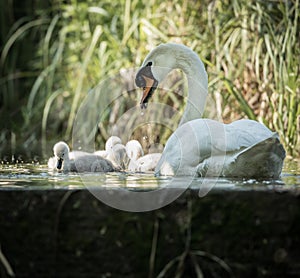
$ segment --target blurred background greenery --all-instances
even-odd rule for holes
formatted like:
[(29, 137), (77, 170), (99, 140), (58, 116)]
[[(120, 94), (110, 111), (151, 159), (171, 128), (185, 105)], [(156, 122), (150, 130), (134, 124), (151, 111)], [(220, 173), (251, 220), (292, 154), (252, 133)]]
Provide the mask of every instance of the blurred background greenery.
[[(215, 101), (218, 114), (226, 122), (242, 118), (257, 119), (278, 132), (289, 155), (295, 157), (300, 155), (300, 63), (299, 0), (274, 0), (270, 1), (248, 0), (203, 1), (181, 0), (170, 1), (144, 0), (99, 1), (91, 0), (80, 1), (76, 0), (22, 1), (0, 0), (0, 18), (1, 22), (0, 41), (1, 52), (0, 65), (0, 158), (4, 160), (19, 154), (33, 158), (34, 155), (45, 156), (52, 147), (52, 142), (63, 139), (71, 143), (72, 127), (78, 108), (88, 92), (108, 76), (116, 74), (122, 69), (140, 66), (148, 51), (160, 43), (172, 41), (185, 44), (195, 50), (204, 62), (208, 72), (210, 94)], [(108, 136), (106, 130), (112, 121), (113, 113), (121, 113), (139, 102), (140, 94), (131, 95), (131, 101), (108, 113), (102, 119), (97, 138), (100, 147)], [(169, 94), (170, 102), (177, 107), (181, 105), (180, 100)], [(164, 143), (167, 137), (161, 134), (159, 143)]]

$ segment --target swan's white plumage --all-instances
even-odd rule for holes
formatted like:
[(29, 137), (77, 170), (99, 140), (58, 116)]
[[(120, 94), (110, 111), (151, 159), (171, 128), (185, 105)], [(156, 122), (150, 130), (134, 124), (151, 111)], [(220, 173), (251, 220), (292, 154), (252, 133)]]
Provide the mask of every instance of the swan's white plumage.
[(188, 95), (188, 99), (184, 113), (179, 124), (179, 126), (188, 121), (202, 117), (204, 111), (208, 89), (208, 77), (203, 63), (194, 51), (184, 45), (172, 43), (165, 44), (162, 44), (153, 49), (146, 57), (142, 66), (146, 66), (150, 61), (152, 64), (151, 70), (154, 77), (159, 83), (166, 77), (169, 72), (176, 68), (182, 69), (185, 73), (187, 77), (189, 90)]
[(158, 162), (161, 157), (161, 153), (151, 153), (144, 155), (144, 153), (141, 144), (136, 140), (131, 140), (127, 142), (126, 146), (126, 150), (127, 154), (130, 159), (129, 165), (128, 166), (128, 170), (131, 171), (136, 172), (136, 171), (140, 172), (144, 172), (153, 171), (155, 168)]
[(203, 113), (208, 90), (207, 79), (207, 74), (203, 64), (195, 52), (185, 46), (178, 44), (162, 44), (157, 47), (147, 55), (143, 63), (143, 67), (152, 63), (151, 70), (154, 78), (160, 83), (172, 69), (179, 68), (183, 70), (187, 76), (189, 89), (187, 105), (178, 128), (171, 136), (167, 142), (161, 158), (157, 165), (155, 171), (157, 175), (203, 175), (237, 177), (248, 177), (275, 178), (280, 175), (285, 156), (285, 152), (283, 147), (279, 141), (278, 135), (270, 130), (262, 124), (255, 121), (247, 120), (242, 120), (236, 121), (230, 124), (225, 124), (215, 121), (207, 119), (200, 119)]
[[(221, 123), (207, 119), (197, 119), (184, 124), (175, 131), (168, 140), (164, 150), (163, 155), (156, 168), (156, 174), (161, 175), (200, 175), (236, 177), (277, 177), (280, 173), (285, 152), (279, 141), (278, 135), (272, 132), (263, 125), (255, 121), (249, 120), (241, 120), (228, 124)], [(258, 155), (253, 154), (258, 151)]]
[(115, 170), (111, 162), (99, 156), (93, 154), (82, 152), (74, 152), (72, 157), (74, 158), (70, 159), (70, 150), (68, 146), (65, 142), (61, 141), (54, 145), (53, 149), (54, 157), (50, 158), (48, 162), (48, 166), (50, 170), (69, 172), (67, 171), (80, 172), (109, 172)]

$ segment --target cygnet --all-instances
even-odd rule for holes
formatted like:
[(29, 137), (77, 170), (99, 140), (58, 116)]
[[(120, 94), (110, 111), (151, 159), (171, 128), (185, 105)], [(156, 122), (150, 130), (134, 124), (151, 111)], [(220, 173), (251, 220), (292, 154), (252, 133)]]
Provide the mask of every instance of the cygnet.
[(77, 172), (110, 172), (115, 170), (111, 162), (97, 155), (82, 152), (81, 151), (79, 155), (75, 154), (73, 159), (70, 159), (70, 150), (68, 145), (64, 141), (60, 141), (53, 146), (54, 157), (50, 158), (48, 162), (48, 166), (50, 170), (60, 171), (66, 172), (70, 171)]
[(161, 157), (161, 153), (151, 153), (144, 155), (144, 153), (141, 144), (136, 140), (130, 140), (126, 145), (126, 150), (127, 154), (130, 159), (129, 165), (128, 166), (128, 170), (136, 172), (137, 171), (141, 172), (154, 171), (155, 168), (158, 162)]

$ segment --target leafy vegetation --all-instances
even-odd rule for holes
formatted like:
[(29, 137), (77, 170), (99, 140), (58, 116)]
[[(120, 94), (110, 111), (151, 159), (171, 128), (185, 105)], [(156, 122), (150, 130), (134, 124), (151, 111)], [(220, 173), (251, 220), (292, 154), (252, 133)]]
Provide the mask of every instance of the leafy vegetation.
[[(288, 153), (295, 156), (300, 154), (300, 91), (299, 64), (300, 56), (299, 25), (299, 0), (275, 1), (196, 1), (185, 0), (165, 1), (147, 0), (149, 1), (123, 0), (118, 2), (89, 0), (85, 1), (73, 0), (65, 1), (53, 0), (46, 3), (26, 2), (20, 6), (9, 1), (1, 1), (1, 51), (0, 66), (1, 74), (0, 85), (1, 95), (0, 100), (1, 154), (8, 145), (13, 151), (16, 144), (25, 149), (39, 150), (49, 154), (46, 143), (62, 139), (70, 141), (75, 117), (81, 103), (89, 92), (108, 77), (117, 74), (122, 69), (138, 67), (150, 49), (160, 43), (171, 41), (186, 44), (197, 52), (206, 65), (209, 77), (209, 91), (214, 100), (218, 115), (226, 122), (245, 117), (258, 120), (279, 133)], [(138, 102), (139, 96), (130, 94), (128, 102), (119, 101), (118, 108), (102, 114), (97, 142), (101, 147), (108, 135), (107, 130), (116, 117), (129, 109)], [(164, 96), (167, 102), (178, 108), (182, 107), (180, 96), (169, 94)], [(155, 137), (160, 143), (164, 143), (170, 131), (160, 128)], [(154, 98), (162, 97), (155, 94)]]

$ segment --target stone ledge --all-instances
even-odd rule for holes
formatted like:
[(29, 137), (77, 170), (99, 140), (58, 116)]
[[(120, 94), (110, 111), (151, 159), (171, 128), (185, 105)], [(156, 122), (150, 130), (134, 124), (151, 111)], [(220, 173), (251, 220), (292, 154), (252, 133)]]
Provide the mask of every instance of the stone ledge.
[[(17, 277), (148, 277), (149, 271), (156, 277), (170, 261), (188, 251), (182, 268), (174, 261), (173, 267), (167, 272), (165, 277), (174, 277), (176, 272), (184, 271), (182, 277), (196, 277), (195, 265), (199, 266), (206, 277), (300, 277), (300, 199), (292, 192), (281, 193), (262, 191), (227, 191), (213, 190), (203, 198), (199, 198), (197, 190), (189, 190), (175, 202), (161, 209), (145, 213), (132, 213), (120, 211), (109, 207), (100, 202), (86, 190), (47, 190), (9, 191), (0, 191), (0, 242), (3, 253), (10, 263)], [(230, 267), (231, 274), (219, 263), (212, 259), (217, 257)], [(6, 277), (4, 267), (0, 264), (0, 277)], [(202, 256), (195, 256), (196, 251), (202, 251)], [(189, 238), (189, 222), (191, 234)]]

